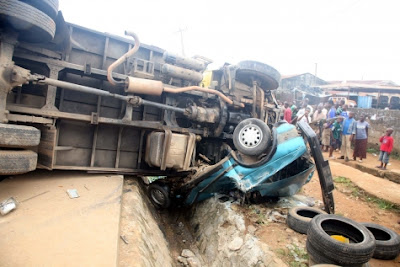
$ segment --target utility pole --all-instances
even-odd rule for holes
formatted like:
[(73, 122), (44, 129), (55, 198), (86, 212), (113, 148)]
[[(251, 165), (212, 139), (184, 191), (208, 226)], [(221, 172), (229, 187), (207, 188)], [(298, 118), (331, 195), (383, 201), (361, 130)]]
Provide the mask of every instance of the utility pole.
[(315, 72), (314, 76), (315, 74), (314, 81), (314, 85), (316, 85), (317, 73), (317, 71), (318, 63), (315, 63)]
[(183, 32), (187, 30), (187, 28), (183, 29), (181, 28), (178, 29), (180, 30), (176, 31), (180, 33), (181, 41), (182, 56), (185, 56), (184, 47)]

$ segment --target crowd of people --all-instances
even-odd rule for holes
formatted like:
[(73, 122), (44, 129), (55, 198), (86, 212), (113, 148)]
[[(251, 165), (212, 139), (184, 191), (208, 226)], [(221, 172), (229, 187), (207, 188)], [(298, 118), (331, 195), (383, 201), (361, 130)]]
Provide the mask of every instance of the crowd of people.
[[(297, 124), (300, 120), (309, 124), (317, 134), (320, 140), (321, 147), (324, 152), (329, 152), (329, 158), (334, 159), (333, 153), (336, 149), (341, 151), (341, 156), (338, 158), (348, 161), (352, 158), (355, 162), (357, 159), (361, 163), (367, 156), (367, 152), (368, 134), (370, 126), (365, 119), (365, 115), (360, 115), (357, 121), (354, 112), (348, 111), (348, 107), (343, 100), (334, 104), (331, 99), (329, 102), (317, 104), (315, 112), (311, 105), (309, 105), (309, 101), (306, 97), (298, 107), (294, 100), (291, 106), (288, 102), (284, 102), (282, 107), (283, 111), (283, 119), (292, 124)], [(385, 169), (389, 160), (389, 156), (393, 147), (393, 139), (391, 135), (393, 131), (390, 127), (381, 138), (380, 158), (381, 165), (376, 168)], [(354, 148), (352, 154), (352, 143)]]

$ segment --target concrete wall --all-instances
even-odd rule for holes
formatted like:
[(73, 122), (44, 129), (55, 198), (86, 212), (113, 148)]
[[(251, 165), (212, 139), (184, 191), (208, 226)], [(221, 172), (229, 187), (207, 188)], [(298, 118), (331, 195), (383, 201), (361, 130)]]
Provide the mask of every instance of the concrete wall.
[(388, 127), (395, 129), (393, 134), (394, 142), (394, 152), (400, 153), (400, 110), (393, 110), (371, 109), (362, 109), (356, 108), (351, 110), (355, 112), (357, 120), (361, 114), (365, 114), (368, 118), (367, 120), (370, 124), (369, 137), (368, 141), (370, 146), (378, 148), (380, 147), (379, 139), (385, 132)]
[(246, 267), (251, 266), (263, 266), (276, 267), (287, 266), (282, 260), (276, 257), (273, 251), (271, 251), (268, 245), (258, 240), (254, 235), (255, 227), (251, 225), (246, 226), (245, 219), (238, 211), (238, 203), (224, 202), (220, 202), (217, 197), (205, 200), (193, 207), (191, 211), (190, 222), (194, 230), (194, 238), (197, 242), (198, 247), (209, 267), (230, 266)]

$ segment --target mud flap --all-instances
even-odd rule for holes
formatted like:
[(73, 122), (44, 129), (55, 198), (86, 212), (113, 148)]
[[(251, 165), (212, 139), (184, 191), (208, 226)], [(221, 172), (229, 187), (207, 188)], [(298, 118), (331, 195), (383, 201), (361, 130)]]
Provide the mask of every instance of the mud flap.
[(331, 172), (328, 160), (324, 160), (320, 146), (319, 140), (316, 134), (312, 129), (306, 122), (300, 121), (297, 125), (306, 137), (310, 147), (312, 155), (314, 159), (318, 174), (320, 183), (325, 210), (327, 213), (334, 214), (334, 200), (332, 192), (334, 190), (334, 186)]

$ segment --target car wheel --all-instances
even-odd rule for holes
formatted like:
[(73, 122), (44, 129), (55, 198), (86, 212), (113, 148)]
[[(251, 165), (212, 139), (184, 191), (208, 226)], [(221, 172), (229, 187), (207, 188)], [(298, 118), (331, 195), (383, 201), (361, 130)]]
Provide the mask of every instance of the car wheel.
[(0, 124), (0, 147), (24, 147), (37, 146), (40, 141), (40, 130), (34, 127), (28, 126), (8, 124)]
[(37, 165), (37, 153), (27, 150), (19, 150), (21, 151), (13, 150), (0, 150), (0, 175), (13, 175), (26, 173), (35, 170)]
[(400, 238), (398, 234), (392, 230), (383, 226), (377, 224), (371, 223), (360, 223), (363, 225), (372, 233), (375, 239), (376, 247), (375, 252), (374, 250), (373, 258), (379, 259), (388, 260), (396, 258), (400, 251)]
[(56, 27), (54, 20), (44, 13), (28, 4), (15, 0), (0, 0), (0, 22), (4, 28), (12, 28), (19, 32), (19, 41), (36, 42), (38, 43), (51, 41), (55, 35)]
[(290, 208), (287, 218), (287, 225), (292, 229), (299, 233), (306, 234), (310, 223), (313, 218), (318, 215), (323, 214), (327, 214), (326, 212), (320, 209), (311, 207), (295, 207), (291, 209)]
[(271, 132), (268, 126), (262, 120), (253, 118), (249, 118), (244, 120), (238, 124), (234, 131), (233, 137), (233, 141), (235, 146), (237, 150), (246, 155), (252, 156), (256, 156), (260, 155), (266, 151), (269, 146), (271, 139)]
[[(375, 241), (371, 232), (364, 226), (347, 218), (335, 215), (322, 214), (312, 219), (307, 233), (307, 241), (306, 246), (310, 257), (317, 261), (315, 263), (325, 263), (336, 264), (342, 266), (354, 266), (361, 265), (369, 261), (373, 254), (375, 249)], [(331, 237), (333, 235), (339, 235), (348, 239), (350, 243), (343, 243)]]
[(150, 200), (155, 207), (160, 209), (164, 209), (169, 207), (171, 203), (171, 201), (169, 196), (169, 192), (168, 187), (157, 184), (150, 184), (148, 189), (148, 193)]

